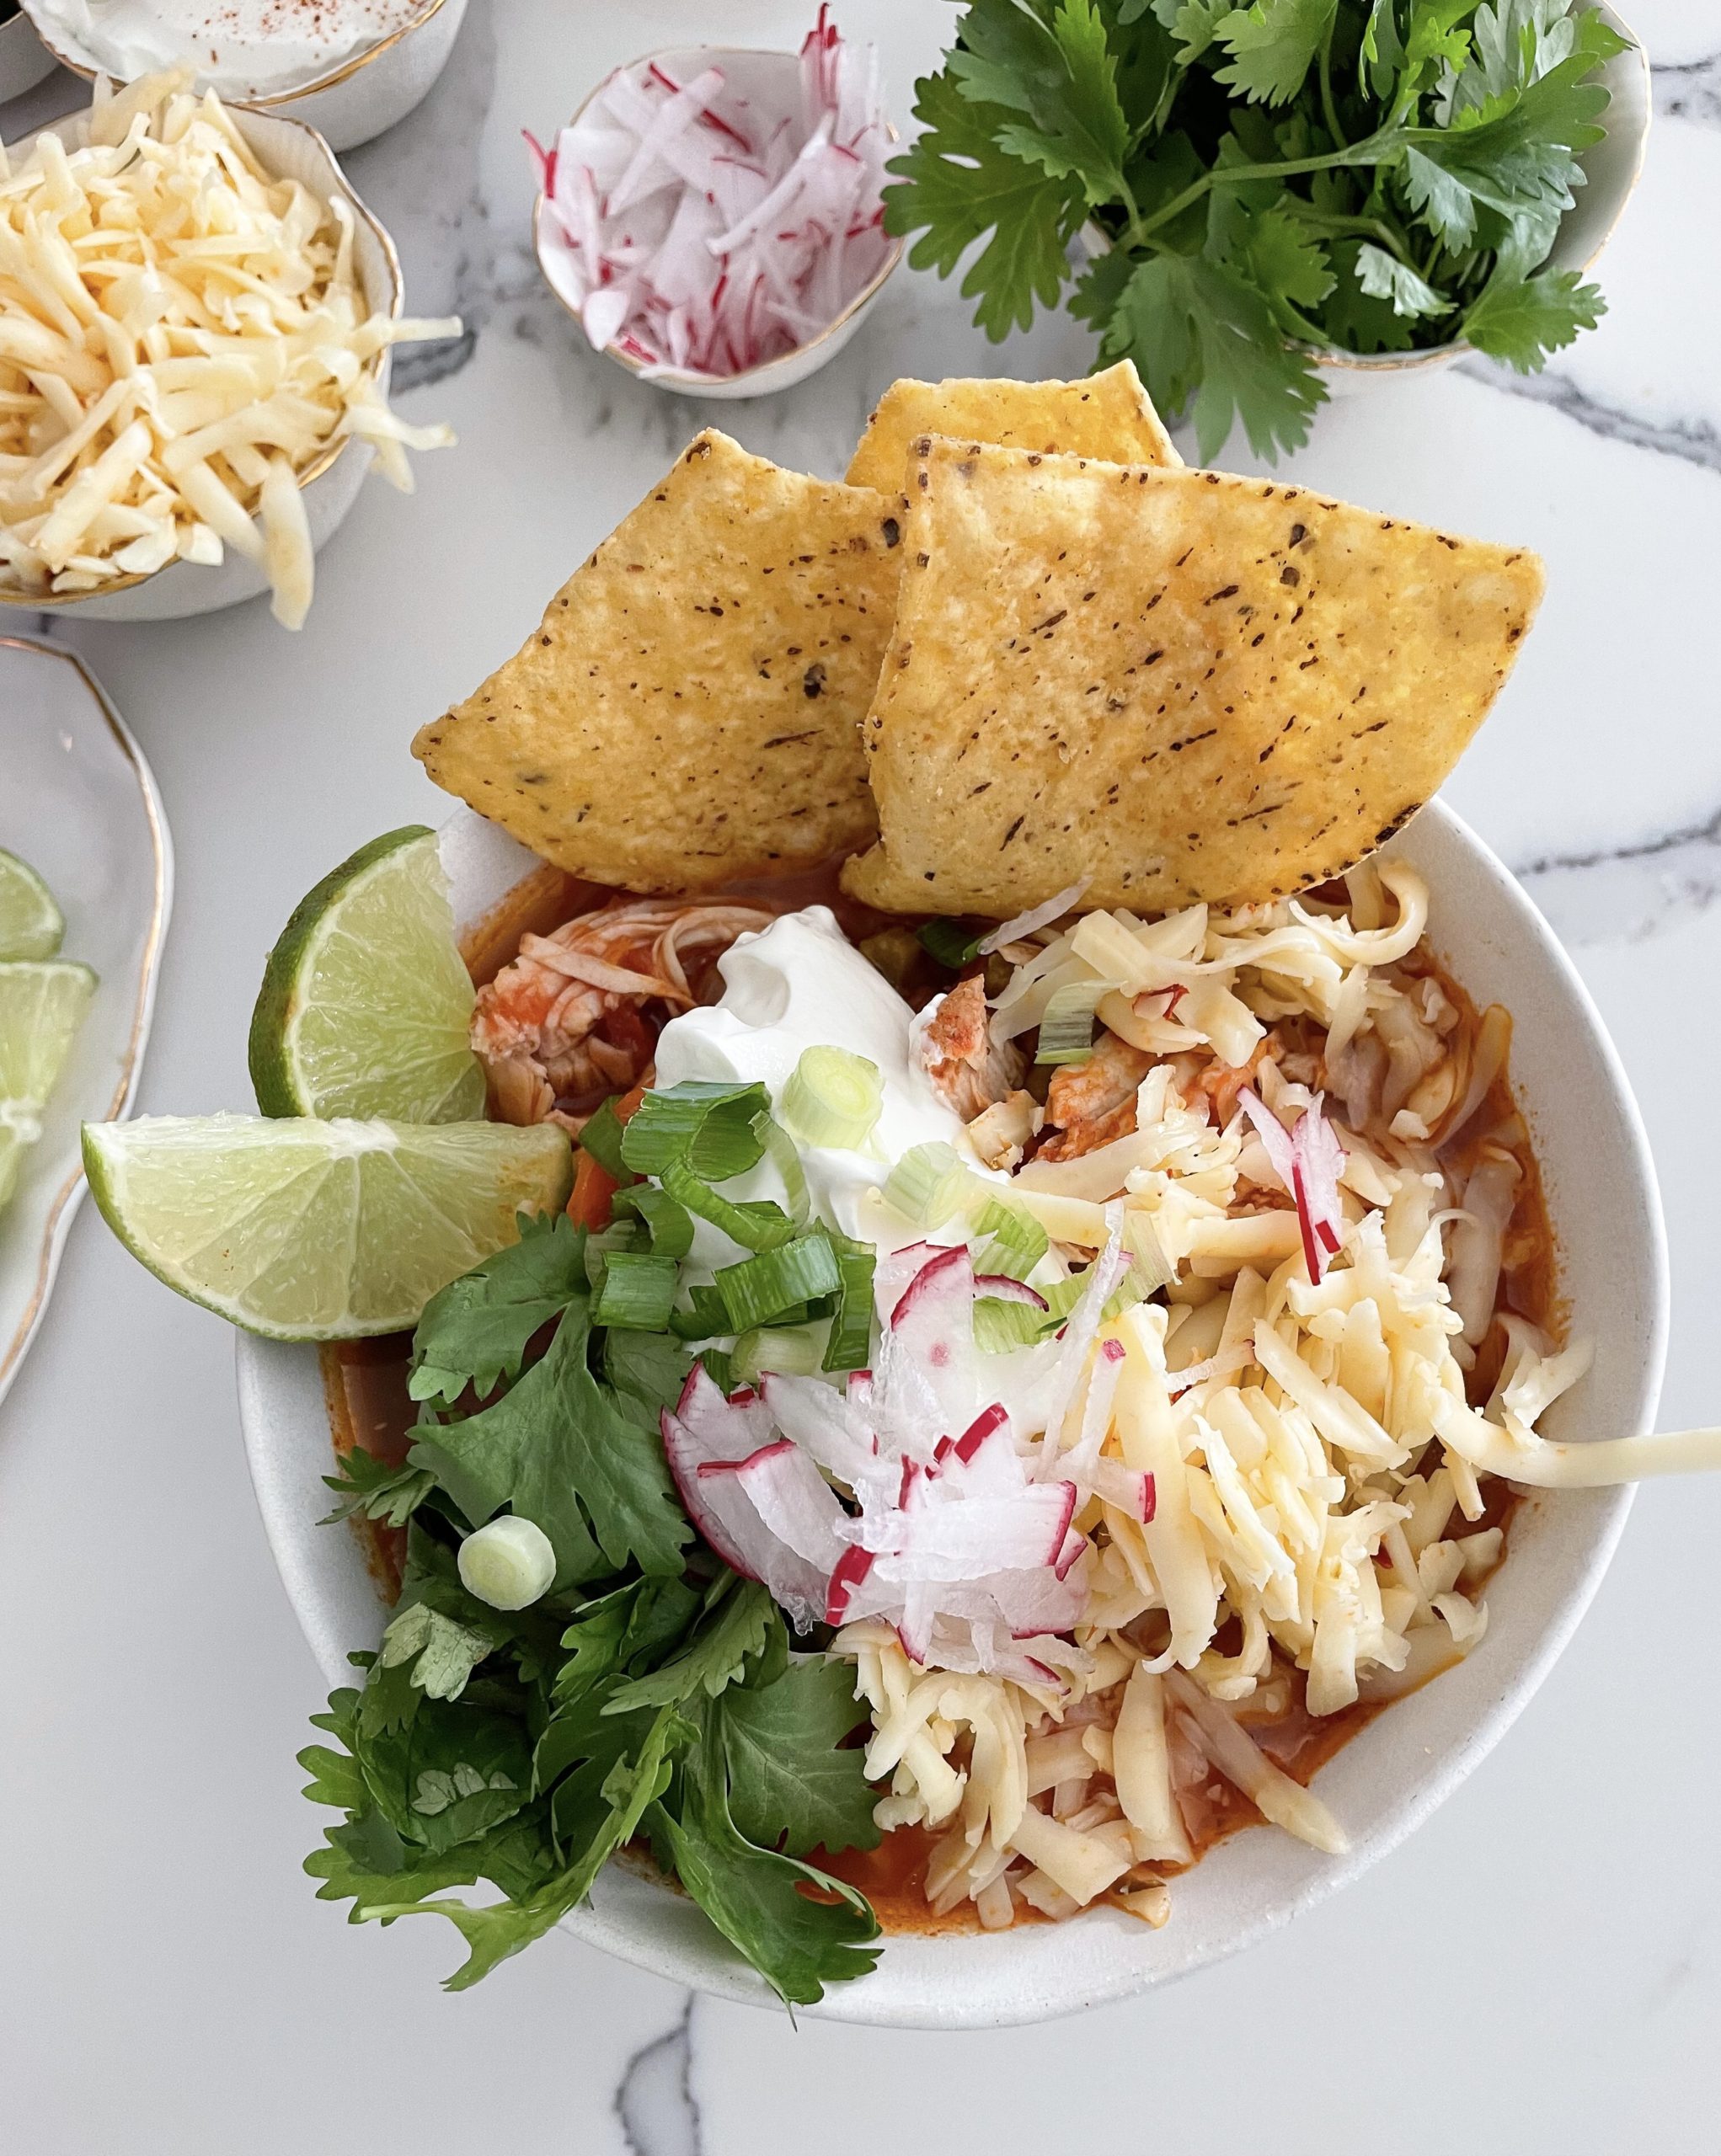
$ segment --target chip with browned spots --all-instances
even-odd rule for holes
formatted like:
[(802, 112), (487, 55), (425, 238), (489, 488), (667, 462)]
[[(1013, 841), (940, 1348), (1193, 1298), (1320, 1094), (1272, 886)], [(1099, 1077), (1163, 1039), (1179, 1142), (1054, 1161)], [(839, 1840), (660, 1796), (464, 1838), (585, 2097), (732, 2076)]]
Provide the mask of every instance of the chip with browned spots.
[(920, 437), (930, 435), (1043, 452), (1057, 451), (1116, 462), (1177, 465), (1181, 462), (1131, 361), (1126, 360), (1098, 374), (1077, 381), (1020, 382), (987, 378), (952, 378), (936, 382), (901, 378), (885, 391), (847, 469), (849, 483), (895, 493), (904, 486), (911, 451)]
[(845, 869), (845, 888), (882, 910), (1007, 917), (1085, 879), (1086, 906), (1157, 910), (1201, 899), (1229, 905), (1301, 891), (1351, 866), (1398, 829), (1445, 780), (1504, 683), (1542, 591), (1542, 564), (1531, 552), (1456, 537), (1273, 482), (1195, 470), (1120, 465), (933, 439), (915, 462), (895, 630), (865, 733), (881, 843)]
[(563, 587), (521, 649), (467, 701), (419, 731), (413, 750), (436, 781), (559, 867), (610, 885), (646, 893), (696, 890), (750, 875), (794, 873), (866, 844), (877, 829), (858, 735), (889, 635), (901, 559), (901, 499), (784, 471), (708, 430)]

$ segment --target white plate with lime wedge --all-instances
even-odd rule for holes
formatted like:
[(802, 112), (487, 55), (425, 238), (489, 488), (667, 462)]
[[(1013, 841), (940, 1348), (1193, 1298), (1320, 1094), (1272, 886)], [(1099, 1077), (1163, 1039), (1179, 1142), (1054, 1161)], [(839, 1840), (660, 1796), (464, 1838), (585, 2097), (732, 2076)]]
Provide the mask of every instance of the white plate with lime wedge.
[(155, 782), (138, 745), (96, 681), (72, 653), (19, 638), (0, 640), (0, 1184), (11, 1183), (10, 1198), (0, 1209), (0, 1397), (4, 1396), (45, 1314), (65, 1240), (83, 1189), (78, 1133), (83, 1120), (123, 1115), (135, 1091), (149, 1032), (158, 967), (172, 901), (172, 842)]

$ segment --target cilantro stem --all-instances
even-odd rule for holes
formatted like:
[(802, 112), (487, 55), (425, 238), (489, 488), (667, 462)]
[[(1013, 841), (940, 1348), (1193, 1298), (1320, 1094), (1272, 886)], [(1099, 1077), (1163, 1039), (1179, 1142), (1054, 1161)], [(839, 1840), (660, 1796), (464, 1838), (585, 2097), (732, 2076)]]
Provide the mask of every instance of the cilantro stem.
[(1298, 201), (1296, 206), (1296, 221), (1316, 230), (1339, 235), (1350, 235), (1371, 237), (1406, 266), (1415, 267), (1412, 253), (1405, 236), (1385, 220), (1367, 216), (1322, 212)]
[(1141, 242), (1218, 186), (1231, 186), (1256, 180), (1282, 180), (1296, 176), (1349, 166), (1375, 164), (1399, 147), (1395, 130), (1389, 125), (1355, 145), (1336, 152), (1301, 159), (1227, 166), (1210, 170), (1155, 213), (1132, 227), (1131, 238)]
[(1331, 78), (1331, 51), (1338, 20), (1336, 8), (1328, 20), (1319, 49), (1319, 87), (1323, 111), (1328, 131), (1337, 144), (1348, 148), (1349, 141), (1338, 118)]

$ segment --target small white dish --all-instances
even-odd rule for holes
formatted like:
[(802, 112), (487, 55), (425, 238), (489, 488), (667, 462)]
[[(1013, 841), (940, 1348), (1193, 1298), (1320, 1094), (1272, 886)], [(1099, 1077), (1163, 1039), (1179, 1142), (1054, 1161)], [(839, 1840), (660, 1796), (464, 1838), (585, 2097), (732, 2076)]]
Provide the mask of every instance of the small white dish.
[[(265, 568), (229, 548), (216, 568), (179, 560), (155, 571), (115, 579), (97, 592), (56, 595), (0, 587), (0, 603), (32, 615), (71, 609), (85, 619), (127, 622), (176, 620), (216, 611), (260, 595), (270, 588)], [(393, 239), (348, 182), (327, 141), (314, 129), (302, 122), (232, 107), (232, 118), (242, 136), (269, 172), (294, 179), (325, 201), (343, 195), (354, 213), (354, 261), (368, 309), (398, 318), (403, 311), (405, 286)], [(356, 437), (345, 437), (326, 448), (299, 478), (313, 550), (319, 550), (350, 511), (372, 461), (371, 446)], [(86, 111), (32, 131), (8, 149), (26, 149), (40, 133), (56, 132), (69, 150), (87, 141), (91, 115)], [(377, 382), (385, 397), (392, 371), (393, 349), (386, 346), (376, 360)]]
[[(1005, 1933), (890, 1936), (874, 1973), (831, 1990), (815, 2013), (836, 2020), (918, 2028), (993, 2027), (1050, 2018), (1144, 1990), (1250, 1945), (1360, 1875), (1423, 1822), (1483, 1758), (1529, 1700), (1565, 1644), (1604, 1574), (1633, 1500), (1630, 1488), (1527, 1495), (1514, 1518), (1507, 1562), (1489, 1587), (1489, 1633), (1472, 1657), (1375, 1720), (1319, 1774), (1319, 1792), (1352, 1837), (1348, 1854), (1329, 1859), (1285, 1834), (1255, 1829), (1231, 1837), (1173, 1886), (1172, 1920), (1161, 1932), (1107, 1908), (1059, 1925), (1022, 1925)], [(1433, 944), (1478, 1002), (1503, 1001), (1513, 1015), (1512, 1075), (1543, 1174), (1572, 1327), (1595, 1341), (1594, 1370), (1549, 1412), (1547, 1435), (1573, 1443), (1652, 1428), (1666, 1348), (1669, 1288), (1660, 1207), (1647, 1140), (1624, 1074), (1587, 992), (1553, 935), (1510, 873), (1451, 811), (1435, 801), (1392, 845), (1430, 879)], [(350, 1681), (348, 1651), (377, 1645), (386, 1616), (355, 1535), (313, 1524), (325, 1513), (332, 1438), (316, 1352), (241, 1335), (237, 1352), (241, 1422), (265, 1529), (302, 1627), (331, 1686)], [(740, 2002), (772, 2004), (763, 1982), (730, 1952), (691, 1902), (649, 1875), (611, 1865), (567, 1928), (605, 1951), (676, 1982)], [(443, 828), (442, 848), (459, 920), (474, 923), (537, 863), (506, 835), (463, 809)]]
[(41, 1117), (42, 1137), (24, 1157), (18, 1191), (0, 1217), (0, 1399), (4, 1397), (45, 1310), (66, 1239), (84, 1190), (80, 1149), (81, 1123), (125, 1115), (136, 1090), (151, 1024), (158, 963), (172, 903), (173, 854), (166, 819), (155, 782), (136, 742), (81, 660), (70, 652), (28, 639), (0, 637), (0, 846), (29, 861), (45, 879), (67, 916), (63, 956), (92, 966), (99, 985), (59, 1086)]
[(0, 26), (0, 104), (19, 96), (44, 79), (56, 64), (56, 56), (45, 47), (26, 13), (21, 11)]
[[(603, 355), (624, 371), (673, 394), (712, 401), (743, 401), (785, 390), (809, 378), (834, 358), (852, 339), (902, 259), (906, 242), (896, 237), (880, 268), (835, 319), (816, 335), (788, 353), (730, 376), (719, 377), (668, 366), (649, 368), (612, 344)], [(698, 45), (654, 51), (614, 72), (643, 74), (655, 65), (677, 82), (688, 82), (708, 67), (717, 67), (740, 95), (764, 107), (783, 104), (786, 96), (780, 84), (798, 83), (801, 62), (798, 55), (788, 51)], [(540, 191), (533, 211), (533, 241), (540, 270), (551, 291), (585, 336), (568, 248), (546, 214), (546, 199)], [(576, 123), (611, 77), (607, 76), (582, 103), (569, 125)], [(900, 138), (887, 120), (886, 134), (893, 144)]]
[[(425, 0), (421, 10), (403, 28), (300, 87), (243, 101), (244, 109), (316, 127), (337, 152), (355, 147), (392, 127), (420, 103), (444, 70), (465, 13), (468, 0)], [(37, 33), (53, 60), (87, 81), (94, 81), (100, 69), (89, 53), (54, 25), (41, 25)], [(30, 0), (20, 0), (22, 9), (35, 17)]]

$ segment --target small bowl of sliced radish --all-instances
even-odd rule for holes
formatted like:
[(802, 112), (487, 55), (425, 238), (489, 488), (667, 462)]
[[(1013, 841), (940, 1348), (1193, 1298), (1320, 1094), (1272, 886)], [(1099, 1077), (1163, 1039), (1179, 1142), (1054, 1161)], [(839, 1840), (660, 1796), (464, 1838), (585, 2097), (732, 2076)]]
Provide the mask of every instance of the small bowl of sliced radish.
[(904, 243), (883, 230), (884, 161), (897, 136), (882, 111), (874, 49), (844, 43), (824, 8), (799, 53), (697, 45), (656, 52), (618, 69), (599, 85), (548, 150), (528, 137), (541, 183), (533, 223), (537, 254), (546, 280), (595, 347), (632, 373), (678, 394), (732, 400), (767, 394), (804, 380), (848, 343), (901, 257)]

